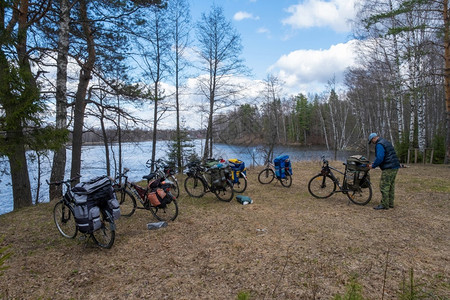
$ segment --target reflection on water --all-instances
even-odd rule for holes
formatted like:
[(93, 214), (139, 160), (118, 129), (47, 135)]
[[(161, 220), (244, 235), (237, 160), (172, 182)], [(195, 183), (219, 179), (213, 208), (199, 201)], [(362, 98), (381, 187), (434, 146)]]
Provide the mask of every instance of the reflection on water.
[[(151, 158), (152, 142), (141, 142), (139, 143), (126, 143), (122, 146), (123, 152), (123, 167), (130, 168), (129, 176), (129, 180), (134, 181), (141, 180), (143, 176), (148, 174), (149, 170), (145, 165), (146, 161)], [(303, 147), (293, 146), (278, 146), (274, 148), (274, 157), (282, 154), (286, 154), (290, 156), (291, 161), (314, 160), (319, 160), (323, 154), (328, 159), (334, 159), (336, 154), (337, 160), (345, 161), (349, 155), (362, 153), (352, 153), (345, 151), (329, 151), (322, 148)], [(234, 146), (223, 144), (215, 144), (213, 151), (215, 158), (222, 158), (226, 159), (237, 158), (245, 162), (247, 166), (263, 165), (265, 156), (263, 147), (254, 147)], [(82, 153), (82, 162), (81, 169), (82, 181), (106, 174), (105, 159), (105, 152), (103, 146), (95, 145), (83, 146)], [(0, 162), (0, 170), (6, 170), (8, 173), (0, 173), (0, 215), (9, 212), (13, 209), (12, 191), (7, 160), (3, 158)], [(48, 158), (43, 158), (42, 165), (41, 183), (39, 202), (48, 202), (48, 187), (45, 181), (50, 179), (52, 153), (50, 153)], [(31, 186), (34, 187), (33, 194), (33, 199), (35, 199), (37, 180), (37, 165), (36, 161), (30, 161), (29, 165)], [(158, 150), (156, 154), (157, 159), (167, 157), (168, 147), (166, 141), (158, 141), (157, 146)], [(194, 141), (196, 152), (200, 157), (202, 151), (203, 144), (201, 140)], [(71, 150), (67, 149), (67, 160), (66, 176), (70, 176), (70, 168)], [(117, 147), (113, 147), (110, 155), (117, 157)], [(114, 162), (110, 169), (115, 170)]]

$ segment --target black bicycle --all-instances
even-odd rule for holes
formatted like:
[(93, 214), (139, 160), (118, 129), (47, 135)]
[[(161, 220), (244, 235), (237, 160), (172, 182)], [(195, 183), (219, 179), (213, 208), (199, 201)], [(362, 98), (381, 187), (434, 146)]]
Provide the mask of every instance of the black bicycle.
[(53, 209), (53, 218), (56, 226), (61, 235), (67, 238), (75, 238), (78, 232), (77, 224), (76, 224), (74, 212), (74, 197), (71, 191), (71, 183), (79, 179), (82, 176), (78, 175), (73, 178), (64, 181), (50, 182), (47, 180), (47, 185), (53, 185), (57, 186), (64, 185), (65, 191), (62, 197), (55, 205)]
[(186, 191), (191, 197), (200, 198), (204, 196), (208, 192), (212, 192), (219, 200), (227, 202), (231, 201), (234, 196), (234, 191), (230, 171), (226, 168), (222, 168), (215, 166), (208, 168), (201, 165), (199, 161), (195, 161), (186, 165), (187, 169), (187, 176), (184, 182), (184, 186)]
[[(75, 200), (71, 188), (71, 183), (80, 178), (82, 176), (78, 175), (75, 177), (64, 181), (50, 182), (47, 180), (47, 185), (64, 185), (66, 190), (61, 200), (56, 203), (53, 210), (53, 218), (57, 228), (61, 235), (67, 238), (75, 238), (79, 230), (75, 217)], [(103, 248), (111, 248), (115, 240), (115, 224), (113, 216), (107, 209), (105, 204), (99, 206), (100, 214), (100, 228), (87, 234), (93, 239), (94, 243)]]
[[(365, 205), (370, 202), (372, 195), (372, 188), (368, 172), (369, 168), (356, 170), (349, 169), (347, 164), (345, 162), (345, 171), (343, 172), (329, 165), (329, 162), (322, 155), (322, 161), (323, 163), (321, 172), (313, 177), (311, 179), (308, 184), (308, 190), (310, 194), (316, 198), (322, 199), (327, 198), (336, 193), (340, 192), (347, 195), (350, 201), (358, 205)], [(333, 170), (343, 175), (343, 181), (341, 186), (338, 179), (332, 171)]]

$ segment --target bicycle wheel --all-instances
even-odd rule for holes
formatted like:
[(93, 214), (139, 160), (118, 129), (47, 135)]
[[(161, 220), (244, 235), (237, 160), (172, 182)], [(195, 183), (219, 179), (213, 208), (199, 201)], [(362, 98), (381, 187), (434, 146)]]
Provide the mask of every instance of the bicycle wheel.
[(171, 189), (171, 192), (174, 197), (178, 199), (178, 198), (180, 194), (180, 192), (178, 182), (179, 181), (175, 180), (174, 176), (171, 176), (172, 181), (174, 185)]
[(232, 184), (230, 180), (227, 180), (227, 181), (223, 188), (215, 189), (213, 192), (219, 200), (227, 202), (230, 202), (234, 196), (233, 184)]
[(358, 205), (365, 205), (370, 202), (370, 201), (372, 197), (372, 187), (370, 183), (367, 188), (363, 188), (359, 187), (356, 190), (352, 191), (348, 191), (347, 195), (351, 202)]
[(317, 198), (321, 198), (321, 199), (330, 197), (336, 190), (336, 183), (332, 180), (331, 176), (318, 174), (311, 179), (308, 184), (308, 190), (312, 196), (316, 197)]
[(267, 184), (271, 183), (274, 179), (275, 178), (275, 174), (273, 170), (269, 168), (266, 168), (259, 173), (258, 177), (258, 181), (262, 184)]
[(67, 238), (74, 238), (77, 234), (78, 230), (74, 215), (74, 212), (72, 207), (68, 205), (62, 200), (61, 200), (55, 204), (53, 211), (53, 215), (55, 224), (57, 228), (61, 235)]
[(165, 205), (162, 207), (154, 207), (152, 206), (149, 208), (154, 217), (160, 221), (173, 221), (177, 218), (178, 214), (178, 205), (176, 200), (175, 199), (170, 202), (170, 203)]
[(281, 184), (285, 187), (290, 187), (292, 184), (292, 179), (291, 175), (287, 174), (285, 174), (285, 178), (279, 178)]
[(95, 243), (99, 246), (103, 248), (107, 248), (107, 249), (111, 248), (114, 242), (115, 238), (115, 224), (112, 219), (112, 215), (105, 209), (101, 209), (100, 217), (101, 221), (101, 226), (99, 230), (94, 231), (91, 235)]
[(120, 207), (121, 216), (129, 217), (129, 216), (133, 215), (135, 211), (137, 206), (136, 201), (134, 197), (130, 191), (126, 190), (123, 188), (118, 188), (120, 189), (115, 189), (115, 191), (116, 197), (119, 203)]
[(238, 178), (238, 182), (237, 183), (233, 183), (233, 188), (234, 192), (238, 193), (242, 193), (246, 190), (247, 186), (247, 178), (243, 177), (239, 177), (241, 178)]
[(189, 196), (197, 198), (201, 198), (206, 192), (206, 188), (203, 182), (200, 178), (190, 176), (185, 179), (184, 184), (185, 189)]

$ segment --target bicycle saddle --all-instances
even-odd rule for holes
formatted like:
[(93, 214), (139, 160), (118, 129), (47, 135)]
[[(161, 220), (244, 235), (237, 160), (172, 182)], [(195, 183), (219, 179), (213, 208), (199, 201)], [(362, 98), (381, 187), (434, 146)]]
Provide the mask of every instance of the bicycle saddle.
[(155, 179), (156, 173), (151, 173), (148, 175), (143, 176), (143, 178), (149, 181), (153, 179), (154, 177)]

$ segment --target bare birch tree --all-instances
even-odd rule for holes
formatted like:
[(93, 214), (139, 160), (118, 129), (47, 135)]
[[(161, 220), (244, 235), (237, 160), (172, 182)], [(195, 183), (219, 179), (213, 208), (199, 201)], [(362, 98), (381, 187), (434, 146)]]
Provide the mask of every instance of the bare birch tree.
[(198, 83), (200, 94), (206, 98), (208, 103), (208, 117), (206, 129), (205, 144), (203, 156), (204, 160), (212, 156), (213, 138), (213, 126), (214, 114), (218, 110), (228, 107), (233, 104), (236, 95), (243, 89), (240, 85), (233, 81), (233, 76), (238, 76), (246, 73), (246, 69), (240, 56), (242, 48), (240, 36), (225, 17), (222, 8), (213, 4), (208, 14), (203, 13), (200, 20), (197, 24), (198, 53), (201, 65), (200, 70), (202, 74), (199, 78)]
[(171, 43), (173, 44), (171, 56), (172, 64), (174, 68), (175, 88), (175, 99), (176, 121), (176, 157), (178, 170), (181, 170), (183, 165), (182, 160), (182, 138), (180, 114), (181, 107), (180, 106), (180, 100), (182, 84), (182, 73), (188, 64), (185, 55), (186, 49), (190, 43), (191, 20), (189, 4), (186, 0), (170, 0), (168, 8), (168, 18), (169, 26), (172, 27), (170, 38)]
[[(56, 102), (56, 128), (63, 129), (67, 129), (67, 108), (68, 104), (67, 93), (67, 73), (68, 65), (69, 45), (70, 27), (69, 29), (70, 19), (70, 12), (73, 4), (68, 0), (59, 0), (59, 27), (57, 53), (57, 73), (55, 98)], [(66, 163), (66, 148), (64, 144), (61, 148), (54, 152), (50, 182), (61, 181), (64, 179)], [(51, 185), (49, 188), (49, 198), (54, 199), (62, 195), (62, 185)]]
[(140, 54), (140, 58), (138, 57), (142, 72), (143, 80), (146, 84), (147, 92), (147, 99), (150, 100), (153, 106), (153, 128), (152, 132), (151, 171), (153, 171), (156, 158), (156, 148), (158, 125), (159, 121), (167, 110), (167, 106), (163, 106), (165, 101), (168, 97), (167, 93), (162, 86), (163, 82), (170, 75), (171, 69), (169, 64), (171, 47), (171, 33), (166, 12), (165, 7), (155, 6), (149, 8), (144, 19), (147, 25), (138, 32), (137, 40), (137, 44)]

